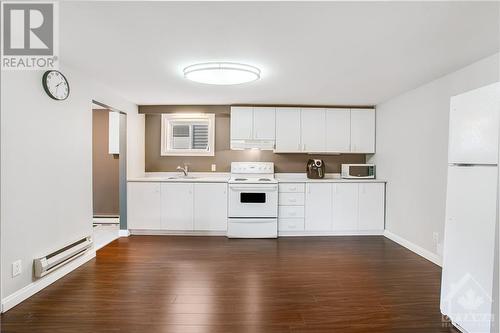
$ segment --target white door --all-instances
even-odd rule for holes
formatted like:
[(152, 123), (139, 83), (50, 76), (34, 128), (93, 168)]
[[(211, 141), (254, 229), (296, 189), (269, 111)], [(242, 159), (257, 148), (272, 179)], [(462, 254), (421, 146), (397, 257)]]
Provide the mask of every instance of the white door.
[(326, 127), (325, 122), (326, 120), (325, 109), (321, 108), (301, 108), (301, 124), (302, 150), (305, 152), (325, 152), (326, 148)]
[[(492, 306), (492, 300), (496, 211), (498, 197), (497, 192), (497, 168), (492, 166), (459, 167), (453, 166), (448, 168), (448, 175), (443, 265), (441, 293), (441, 311), (462, 327), (468, 332), (490, 332), (489, 323), (482, 314), (491, 314)], [(476, 298), (482, 299), (472, 308), (462, 307), (461, 300), (472, 294)], [(475, 316), (481, 319), (470, 320)]]
[(375, 153), (375, 109), (351, 109), (351, 152), (356, 153)]
[(478, 164), (497, 164), (498, 160), (498, 141), (500, 102), (500, 84), (495, 84), (480, 88), (451, 98), (450, 107), (449, 150), (449, 163)]
[(384, 205), (385, 199), (385, 183), (359, 183), (359, 210), (358, 229), (364, 231), (384, 231), (384, 221), (385, 209)]
[(301, 115), (300, 108), (276, 108), (276, 145), (275, 152), (301, 152)]
[(275, 140), (275, 108), (269, 107), (254, 107), (253, 116), (253, 133), (254, 139), (265, 140)]
[(331, 108), (326, 110), (326, 152), (350, 152), (350, 109), (335, 109)]
[(305, 231), (332, 231), (332, 183), (326, 183), (320, 184), (316, 183), (306, 183), (305, 206)]
[(231, 140), (249, 140), (253, 139), (253, 107), (231, 107), (230, 124), (230, 136)]
[(193, 230), (193, 183), (163, 183), (161, 186), (161, 228), (167, 230)]
[(194, 230), (219, 231), (226, 231), (227, 227), (227, 183), (196, 183), (194, 186)]
[(127, 221), (129, 229), (150, 229), (157, 230), (161, 228), (160, 219), (160, 183), (148, 182), (128, 182), (127, 187)]
[(358, 230), (358, 183), (338, 183), (333, 185), (333, 231), (354, 231)]

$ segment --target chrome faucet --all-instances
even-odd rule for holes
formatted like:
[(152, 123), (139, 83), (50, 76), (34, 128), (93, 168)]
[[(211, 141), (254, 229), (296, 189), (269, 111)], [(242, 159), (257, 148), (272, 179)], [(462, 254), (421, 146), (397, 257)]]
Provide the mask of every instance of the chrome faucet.
[(177, 166), (176, 170), (178, 171), (182, 171), (184, 175), (184, 177), (187, 177), (188, 173), (188, 165), (184, 164), (184, 168), (180, 167), (182, 166)]

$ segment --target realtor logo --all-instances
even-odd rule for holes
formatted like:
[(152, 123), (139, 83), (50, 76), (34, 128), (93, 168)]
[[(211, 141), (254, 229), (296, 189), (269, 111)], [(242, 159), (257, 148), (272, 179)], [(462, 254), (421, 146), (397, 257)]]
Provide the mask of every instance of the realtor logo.
[(456, 283), (452, 285), (450, 291), (444, 300), (447, 311), (447, 316), (457, 323), (461, 325), (468, 330), (476, 332), (486, 332), (490, 322), (494, 319), (492, 312), (492, 297), (472, 275), (468, 273), (464, 276)]
[(56, 68), (58, 45), (57, 35), (58, 21), (57, 3), (47, 2), (4, 2), (2, 5), (2, 69), (23, 70), (43, 70)]

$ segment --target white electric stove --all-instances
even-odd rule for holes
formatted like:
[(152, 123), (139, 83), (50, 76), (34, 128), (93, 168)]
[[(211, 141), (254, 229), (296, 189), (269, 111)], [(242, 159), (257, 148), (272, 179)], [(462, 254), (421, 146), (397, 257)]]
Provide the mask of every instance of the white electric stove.
[(232, 238), (276, 238), (278, 234), (277, 230), (278, 196), (278, 185), (274, 175), (274, 164), (270, 162), (233, 162), (231, 165), (231, 177), (229, 181), (229, 193), (228, 224), (227, 237)]

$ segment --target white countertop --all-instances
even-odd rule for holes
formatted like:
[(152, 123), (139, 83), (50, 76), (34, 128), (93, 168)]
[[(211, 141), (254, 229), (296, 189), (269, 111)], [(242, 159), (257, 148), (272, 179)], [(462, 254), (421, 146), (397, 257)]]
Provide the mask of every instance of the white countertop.
[[(177, 182), (200, 183), (227, 183), (230, 177), (230, 173), (220, 173), (212, 172), (214, 173), (200, 172), (189, 172), (187, 178), (182, 177), (180, 172), (152, 172), (147, 174), (143, 177), (130, 178), (126, 181), (133, 182)], [(177, 177), (173, 179), (171, 177)]]
[[(128, 182), (177, 182), (200, 183), (227, 183), (230, 177), (230, 173), (189, 172), (189, 176), (194, 178), (182, 178), (178, 172), (152, 172), (147, 174), (143, 177), (129, 178)], [(336, 182), (345, 183), (385, 183), (387, 180), (377, 179), (342, 179), (338, 173), (326, 174), (324, 179), (308, 179), (305, 173), (276, 173), (275, 178), (281, 183), (332, 183)], [(173, 179), (170, 177), (177, 177)]]

